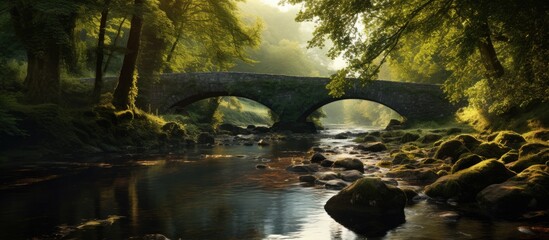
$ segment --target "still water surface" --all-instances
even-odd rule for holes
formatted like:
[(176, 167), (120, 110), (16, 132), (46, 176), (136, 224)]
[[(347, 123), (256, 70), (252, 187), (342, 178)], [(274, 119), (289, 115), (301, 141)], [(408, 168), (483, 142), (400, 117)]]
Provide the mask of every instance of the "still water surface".
[[(128, 164), (106, 159), (87, 164), (85, 168), (76, 169), (73, 165), (58, 163), (56, 167), (66, 168), (68, 173), (56, 179), (23, 187), (0, 191), (0, 239), (142, 239), (153, 234), (160, 234), (171, 239), (364, 239), (331, 219), (323, 209), (324, 203), (337, 192), (316, 187), (303, 187), (297, 181), (297, 175), (283, 170), (287, 165), (306, 156), (306, 152), (311, 146), (326, 145), (345, 147), (351, 141), (316, 137), (288, 140), (265, 147), (251, 146), (230, 146), (198, 147), (188, 150), (184, 154), (133, 160)], [(424, 201), (406, 208), (406, 223), (388, 232), (384, 239), (516, 239), (529, 237), (516, 230), (521, 223), (482, 220), (464, 216), (456, 222), (448, 222), (438, 216), (449, 208)], [(254, 168), (257, 163), (268, 163), (272, 169), (262, 170)]]

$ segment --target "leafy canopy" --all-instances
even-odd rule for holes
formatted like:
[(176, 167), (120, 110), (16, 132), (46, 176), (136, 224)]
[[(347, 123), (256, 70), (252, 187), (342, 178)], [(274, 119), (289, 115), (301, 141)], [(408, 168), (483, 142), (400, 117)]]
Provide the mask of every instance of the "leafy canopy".
[[(468, 99), (473, 106), (497, 113), (505, 112), (515, 107), (523, 107), (531, 103), (546, 102), (549, 97), (549, 88), (547, 68), (549, 29), (549, 2), (532, 0), (519, 1), (511, 0), (492, 1), (486, 0), (295, 0), (283, 0), (284, 3), (302, 4), (302, 8), (297, 17), (297, 21), (313, 21), (316, 26), (313, 37), (309, 42), (309, 47), (323, 47), (327, 39), (334, 43), (329, 52), (329, 56), (333, 58), (342, 55), (348, 62), (348, 66), (338, 72), (327, 87), (333, 95), (339, 96), (353, 84), (346, 77), (351, 76), (360, 78), (364, 84), (376, 77), (382, 64), (391, 58), (395, 61), (417, 61), (408, 63), (425, 77), (431, 77), (437, 73), (441, 77), (446, 78), (444, 89), (452, 100)], [(421, 69), (430, 58), (441, 66), (426, 66), (434, 69)], [(416, 54), (424, 59), (414, 59)]]

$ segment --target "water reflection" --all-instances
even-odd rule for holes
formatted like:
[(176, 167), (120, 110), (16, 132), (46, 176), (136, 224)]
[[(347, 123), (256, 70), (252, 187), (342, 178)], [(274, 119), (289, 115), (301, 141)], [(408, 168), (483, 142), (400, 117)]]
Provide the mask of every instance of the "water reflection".
[[(39, 239), (127, 239), (133, 237), (139, 238), (149, 234), (161, 234), (172, 239), (365, 239), (343, 227), (329, 217), (323, 208), (324, 203), (337, 192), (317, 188), (299, 186), (296, 175), (283, 170), (292, 160), (303, 158), (310, 147), (325, 144), (341, 146), (349, 142), (306, 138), (300, 138), (264, 147), (237, 146), (205, 148), (198, 147), (188, 151), (184, 155), (140, 160), (137, 166), (121, 166), (109, 168), (91, 168), (47, 182), (0, 192), (0, 239), (27, 239), (35, 237)], [(517, 223), (493, 222), (464, 217), (456, 223), (447, 223), (437, 218), (441, 211), (448, 211), (443, 207), (422, 202), (405, 209), (407, 222), (388, 232), (384, 239), (479, 239), (484, 238), (505, 239), (522, 237), (516, 232)], [(256, 169), (255, 164), (269, 160), (270, 169)], [(94, 220), (105, 224), (81, 228), (77, 227)], [(102, 222), (111, 216), (124, 216), (111, 223)]]

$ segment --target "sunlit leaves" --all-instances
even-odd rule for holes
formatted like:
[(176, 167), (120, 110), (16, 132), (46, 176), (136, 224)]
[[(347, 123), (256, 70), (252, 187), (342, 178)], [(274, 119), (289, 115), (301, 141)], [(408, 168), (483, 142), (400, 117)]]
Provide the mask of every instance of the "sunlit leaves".
[(313, 21), (317, 26), (310, 44), (311, 47), (320, 46), (327, 40), (333, 41), (334, 45), (329, 52), (330, 56), (343, 56), (350, 64), (338, 73), (327, 87), (336, 96), (340, 95), (352, 85), (345, 81), (346, 76), (358, 77), (367, 80), (374, 79), (380, 70), (379, 66), (389, 59), (397, 69), (396, 76), (408, 81), (439, 82), (446, 80), (444, 88), (450, 99), (456, 101), (467, 99), (474, 106), (493, 113), (503, 113), (515, 107), (523, 107), (536, 102), (547, 102), (549, 88), (547, 71), (549, 52), (547, 43), (549, 23), (548, 15), (549, 3), (545, 1), (515, 1), (511, 0), (493, 1), (413, 0), (377, 1), (359, 1), (309, 0), (285, 0), (284, 2), (303, 5), (302, 10), (296, 19), (300, 21)]

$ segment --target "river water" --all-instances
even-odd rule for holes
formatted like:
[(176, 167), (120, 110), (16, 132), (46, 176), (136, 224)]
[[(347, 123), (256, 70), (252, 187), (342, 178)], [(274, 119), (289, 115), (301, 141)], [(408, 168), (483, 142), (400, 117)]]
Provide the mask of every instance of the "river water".
[[(302, 186), (297, 180), (299, 175), (285, 171), (286, 166), (305, 157), (312, 146), (330, 146), (344, 151), (350, 140), (335, 140), (325, 134), (332, 135), (340, 130), (325, 131), (323, 136), (295, 138), (273, 143), (267, 147), (237, 145), (233, 146), (196, 147), (179, 154), (143, 158), (134, 156), (132, 160), (95, 159), (78, 164), (69, 161), (49, 162), (45, 168), (55, 169), (52, 179), (33, 184), (0, 190), (0, 239), (154, 239), (161, 236), (172, 239), (365, 239), (342, 226), (330, 218), (323, 208), (324, 203), (338, 191), (318, 187)], [(489, 220), (465, 215), (456, 221), (445, 219), (439, 215), (452, 210), (450, 206), (422, 201), (405, 208), (407, 222), (388, 232), (384, 239), (528, 239), (529, 235), (516, 230), (526, 223)], [(38, 164), (11, 169), (23, 175)], [(258, 163), (267, 163), (271, 169), (255, 169)]]

